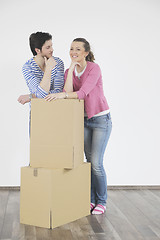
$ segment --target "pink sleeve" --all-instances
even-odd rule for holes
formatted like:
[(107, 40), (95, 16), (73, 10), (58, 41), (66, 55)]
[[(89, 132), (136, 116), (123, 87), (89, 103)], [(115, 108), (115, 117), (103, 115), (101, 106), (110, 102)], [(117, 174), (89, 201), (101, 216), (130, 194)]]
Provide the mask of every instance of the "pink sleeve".
[(78, 96), (79, 99), (83, 99), (93, 90), (96, 85), (98, 81), (101, 76), (101, 72), (100, 67), (96, 64), (90, 71), (86, 79), (85, 80), (84, 84), (82, 86), (79, 90), (79, 91), (76, 92)]

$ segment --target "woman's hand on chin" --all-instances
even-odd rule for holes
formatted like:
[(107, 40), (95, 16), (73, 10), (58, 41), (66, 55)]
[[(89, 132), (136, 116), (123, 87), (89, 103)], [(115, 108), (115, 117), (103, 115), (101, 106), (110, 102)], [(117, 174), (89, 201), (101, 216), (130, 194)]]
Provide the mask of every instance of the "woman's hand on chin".
[(80, 63), (76, 62), (77, 61), (72, 61), (70, 66), (69, 69), (73, 71), (76, 65), (79, 65), (81, 67)]

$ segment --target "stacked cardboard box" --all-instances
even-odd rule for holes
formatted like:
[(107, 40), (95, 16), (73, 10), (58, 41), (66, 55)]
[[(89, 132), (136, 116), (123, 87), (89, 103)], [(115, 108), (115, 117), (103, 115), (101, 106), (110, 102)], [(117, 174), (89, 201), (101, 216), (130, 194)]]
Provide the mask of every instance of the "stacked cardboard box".
[(20, 222), (22, 223), (41, 227), (52, 228), (62, 225), (86, 216), (90, 214), (90, 164), (83, 161), (84, 157), (84, 104), (83, 100), (66, 99), (47, 102), (43, 99), (33, 99), (31, 103), (31, 124), (30, 147), (30, 167), (22, 167), (21, 172), (21, 183), (20, 206)]

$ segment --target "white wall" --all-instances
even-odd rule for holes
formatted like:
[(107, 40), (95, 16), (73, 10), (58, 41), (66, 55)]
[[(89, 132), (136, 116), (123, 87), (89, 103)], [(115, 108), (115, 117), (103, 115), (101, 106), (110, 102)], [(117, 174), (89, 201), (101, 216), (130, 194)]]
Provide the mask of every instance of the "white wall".
[(22, 106), (17, 101), (18, 96), (21, 94), (29, 93), (21, 72), (21, 68), (25, 61), (32, 56), (28, 43), (28, 37), (32, 32), (41, 31), (49, 32), (53, 35), (54, 55), (64, 59), (66, 69), (69, 65), (70, 61), (68, 53), (71, 41), (76, 37), (85, 37), (91, 43), (92, 49), (95, 54), (96, 62), (100, 65), (103, 76), (105, 94), (110, 105), (113, 123), (113, 129), (112, 133), (105, 156), (104, 164), (108, 177), (108, 185), (160, 185), (159, 163), (160, 157), (159, 148), (160, 124), (160, 113), (159, 109), (160, 97), (159, 91), (160, 83), (160, 34), (159, 30), (160, 22), (160, 0), (101, 0), (97, 1), (87, 0), (76, 1), (72, 0), (65, 1), (61, 0), (57, 1), (51, 0), (46, 1), (38, 0), (29, 0), (25, 1), (21, 0), (0, 0), (0, 20), (1, 24), (0, 41), (0, 49), (1, 57), (0, 64), (1, 92), (0, 96), (1, 110), (0, 124), (1, 128), (0, 135), (0, 147), (1, 145), (0, 158), (1, 163), (0, 172), (0, 186), (16, 186), (20, 185), (20, 167), (29, 164), (28, 109), (28, 105)]

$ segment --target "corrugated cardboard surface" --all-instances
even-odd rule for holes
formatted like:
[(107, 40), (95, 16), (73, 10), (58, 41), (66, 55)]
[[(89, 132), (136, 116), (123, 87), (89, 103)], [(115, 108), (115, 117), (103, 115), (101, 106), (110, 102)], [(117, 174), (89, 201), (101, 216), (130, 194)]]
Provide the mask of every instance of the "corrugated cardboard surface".
[(68, 168), (70, 169), (78, 166), (83, 163), (84, 155), (83, 156), (84, 148), (84, 104), (83, 100), (73, 99), (61, 99), (49, 102), (48, 102), (43, 99), (32, 99), (31, 106), (31, 125), (30, 148), (30, 164), (32, 167), (57, 168)]
[(38, 168), (37, 173), (38, 171), (37, 175), (35, 175), (35, 171), (33, 168), (27, 167), (22, 167), (21, 170), (21, 178), (20, 199), (20, 222), (26, 224), (37, 226), (42, 226), (46, 228), (49, 228), (50, 219), (51, 197), (51, 171), (48, 171), (44, 170), (40, 171)]
[(20, 223), (27, 224), (41, 227), (50, 228), (54, 228), (86, 216), (90, 214), (90, 178), (91, 180), (90, 171), (90, 163), (83, 163), (82, 165), (71, 170), (63, 169), (47, 169), (41, 168), (35, 169), (31, 167), (25, 167), (21, 168), (21, 183), (20, 206)]

